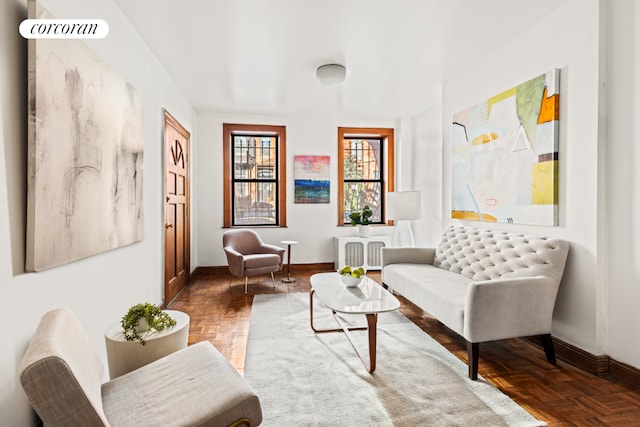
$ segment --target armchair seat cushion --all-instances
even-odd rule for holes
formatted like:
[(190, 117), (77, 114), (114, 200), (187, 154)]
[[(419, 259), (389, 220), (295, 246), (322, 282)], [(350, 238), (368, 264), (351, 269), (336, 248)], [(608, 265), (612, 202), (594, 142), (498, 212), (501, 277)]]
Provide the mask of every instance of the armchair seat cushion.
[(253, 269), (265, 267), (273, 267), (278, 268), (280, 261), (280, 256), (277, 254), (250, 254), (244, 256), (245, 269)]
[[(202, 342), (189, 347), (106, 383), (102, 387), (102, 395), (105, 414), (111, 426), (120, 426), (165, 425), (168, 419), (174, 425), (214, 426), (229, 425), (241, 418), (249, 418), (256, 426), (262, 419), (261, 407), (257, 396), (240, 375), (210, 343)], [(159, 387), (158, 378), (163, 378), (163, 385)]]

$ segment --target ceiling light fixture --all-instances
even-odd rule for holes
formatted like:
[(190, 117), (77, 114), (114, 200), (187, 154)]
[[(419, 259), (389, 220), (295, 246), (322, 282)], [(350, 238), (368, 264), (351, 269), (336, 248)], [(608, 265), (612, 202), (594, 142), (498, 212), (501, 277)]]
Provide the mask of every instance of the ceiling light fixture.
[(341, 83), (345, 80), (346, 76), (346, 69), (343, 65), (337, 64), (327, 64), (321, 66), (317, 68), (316, 73), (317, 79), (322, 85), (329, 86), (337, 85)]

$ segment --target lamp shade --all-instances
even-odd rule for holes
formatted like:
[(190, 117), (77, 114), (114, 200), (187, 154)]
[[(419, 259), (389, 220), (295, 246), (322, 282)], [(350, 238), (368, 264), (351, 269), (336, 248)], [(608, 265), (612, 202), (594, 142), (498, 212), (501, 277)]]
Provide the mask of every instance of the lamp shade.
[(401, 192), (389, 192), (387, 195), (387, 215), (388, 219), (397, 220), (416, 220), (421, 218), (421, 191), (403, 191)]
[(346, 69), (343, 65), (337, 64), (327, 64), (321, 66), (317, 68), (316, 72), (316, 76), (319, 82), (324, 85), (328, 86), (340, 84), (345, 80), (346, 76)]

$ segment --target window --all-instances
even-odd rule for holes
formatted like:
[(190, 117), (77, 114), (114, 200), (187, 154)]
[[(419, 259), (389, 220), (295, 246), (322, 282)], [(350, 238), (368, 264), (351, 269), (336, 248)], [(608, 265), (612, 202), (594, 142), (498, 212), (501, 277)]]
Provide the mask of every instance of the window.
[(358, 211), (365, 205), (369, 205), (373, 211), (372, 223), (385, 223), (385, 193), (394, 189), (394, 129), (356, 128), (338, 128), (338, 154), (339, 176), (338, 199), (343, 202), (339, 203), (338, 225), (350, 224), (349, 216), (351, 212)]
[(286, 136), (285, 127), (281, 126), (223, 124), (224, 176), (224, 227), (245, 226), (286, 226), (286, 155)]

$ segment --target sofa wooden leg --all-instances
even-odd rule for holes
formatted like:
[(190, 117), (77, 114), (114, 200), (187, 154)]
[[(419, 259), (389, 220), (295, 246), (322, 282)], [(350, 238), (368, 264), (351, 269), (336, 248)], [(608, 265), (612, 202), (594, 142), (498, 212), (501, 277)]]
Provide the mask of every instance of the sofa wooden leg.
[(551, 363), (555, 365), (556, 363), (555, 352), (551, 334), (538, 335), (541, 341), (544, 349), (547, 360)]
[(471, 380), (477, 380), (478, 376), (479, 349), (479, 343), (472, 343), (467, 340), (468, 362), (468, 375)]

